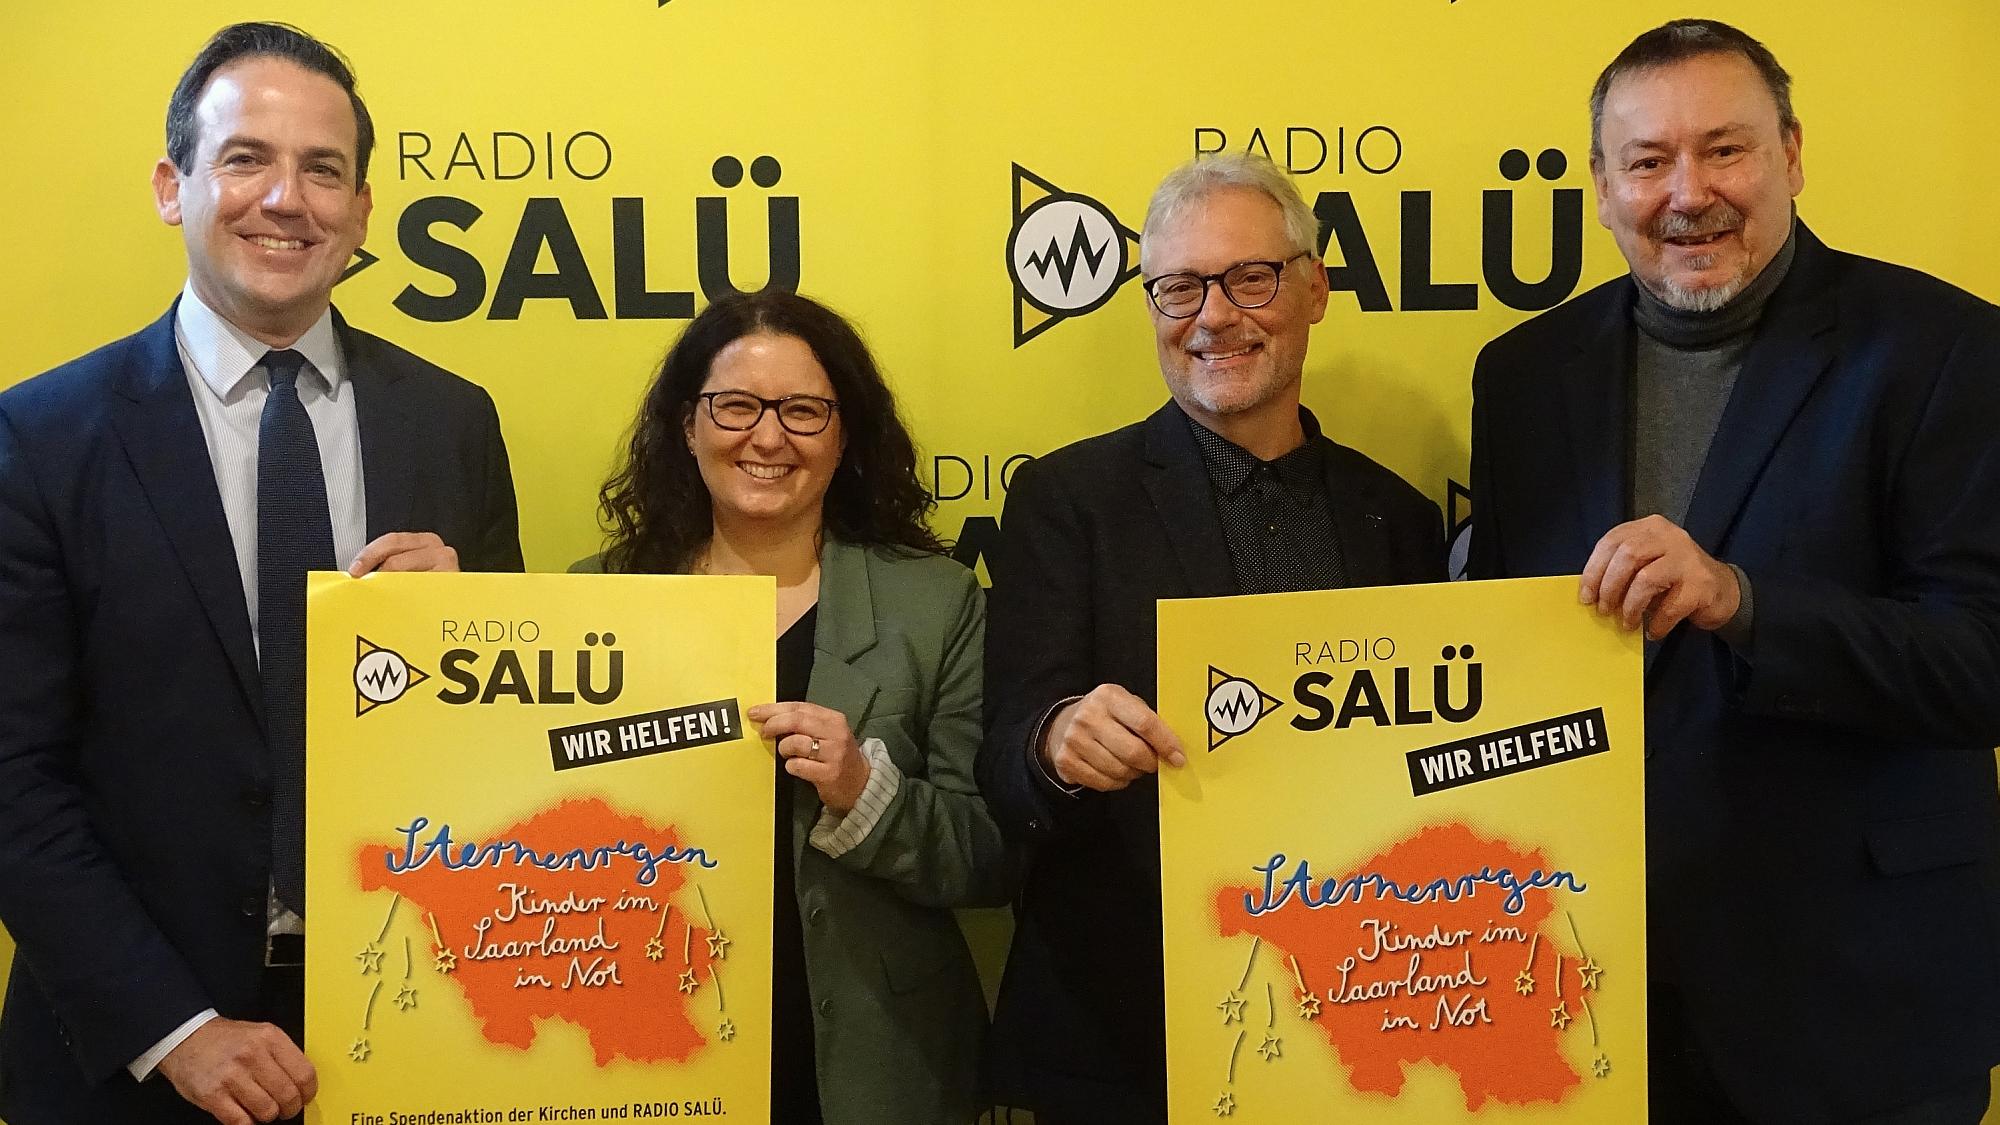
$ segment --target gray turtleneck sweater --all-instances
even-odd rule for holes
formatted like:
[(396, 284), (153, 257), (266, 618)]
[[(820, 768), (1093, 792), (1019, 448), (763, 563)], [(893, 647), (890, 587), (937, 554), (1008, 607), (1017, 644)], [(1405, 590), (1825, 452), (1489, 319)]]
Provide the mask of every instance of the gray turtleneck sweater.
[[(1633, 511), (1637, 517), (1656, 513), (1683, 526), (1702, 467), (1767, 303), (1787, 274), (1796, 249), (1796, 227), (1773, 260), (1733, 299), (1712, 312), (1690, 312), (1668, 306), (1639, 284), (1633, 312), (1636, 326), (1633, 451)], [(1741, 606), (1721, 635), (1738, 649), (1748, 649), (1752, 604), (1748, 577), (1732, 564), (1741, 588)]]

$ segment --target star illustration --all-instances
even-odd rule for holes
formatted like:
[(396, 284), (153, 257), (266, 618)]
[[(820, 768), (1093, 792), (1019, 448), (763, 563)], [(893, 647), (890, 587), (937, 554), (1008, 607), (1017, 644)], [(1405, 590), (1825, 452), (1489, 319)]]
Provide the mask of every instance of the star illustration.
[(1532, 995), (1536, 987), (1536, 983), (1532, 973), (1525, 969), (1516, 976), (1515, 985), (1517, 993), (1524, 995)]
[(1298, 1002), (1298, 1015), (1302, 1018), (1308, 1020), (1316, 1020), (1320, 1012), (1320, 1001), (1317, 995), (1309, 993), (1300, 998)]
[(735, 1037), (737, 1029), (732, 1020), (725, 1017), (718, 1026), (717, 1035), (724, 1041), (730, 1041)]
[(1591, 1062), (1591, 1068), (1594, 1076), (1600, 1079), (1607, 1077), (1611, 1071), (1611, 1063), (1607, 1056), (1601, 1053)]
[(351, 1060), (357, 1062), (366, 1062), (371, 1053), (371, 1047), (366, 1037), (356, 1038), (350, 1046), (348, 1053)]
[(657, 962), (665, 956), (665, 948), (663, 942), (657, 937), (647, 941), (645, 948), (645, 955), (648, 960)]
[(405, 983), (393, 1000), (399, 1010), (406, 1011), (416, 1007), (418, 1003), (418, 994), (415, 988)]
[(355, 955), (355, 959), (361, 963), (361, 975), (378, 974), (382, 972), (383, 953), (375, 944), (371, 942)]
[(1587, 990), (1596, 990), (1598, 986), (1598, 979), (1603, 970), (1592, 958), (1587, 957), (1577, 968), (1580, 978), (1580, 987)]
[(684, 971), (680, 974), (678, 988), (683, 994), (691, 994), (699, 987), (699, 983), (692, 969)]
[(717, 960), (726, 960), (726, 949), (732, 942), (719, 930), (706, 937), (710, 958)]
[(456, 954), (447, 949), (440, 948), (436, 950), (434, 961), (434, 969), (441, 974), (449, 974), (456, 970)]
[(1218, 1010), (1223, 1012), (1223, 1022), (1225, 1026), (1232, 1023), (1243, 1021), (1244, 1000), (1231, 990), (1216, 1006)]
[(1565, 1030), (1574, 1017), (1567, 1011), (1566, 1002), (1559, 1002), (1551, 1011), (1551, 1026), (1559, 1030)]
[(1236, 1108), (1235, 1100), (1232, 1093), (1225, 1091), (1218, 1097), (1213, 1106), (1213, 1112), (1219, 1117), (1231, 1116)]
[(1282, 1056), (1281, 1039), (1267, 1032), (1257, 1050), (1267, 1063)]

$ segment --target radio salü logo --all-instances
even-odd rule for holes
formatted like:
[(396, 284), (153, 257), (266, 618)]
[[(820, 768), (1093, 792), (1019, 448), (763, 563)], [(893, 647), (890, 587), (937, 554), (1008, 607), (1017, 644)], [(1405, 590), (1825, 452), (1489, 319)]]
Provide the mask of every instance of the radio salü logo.
[(408, 689), (428, 679), (429, 675), (413, 666), (396, 651), (379, 646), (357, 635), (357, 650), (353, 681), (356, 692), (356, 717), (365, 714), (377, 707), (400, 699)]
[[(1104, 305), (1124, 283), (1139, 275), (1136, 252), (1139, 235), (1124, 224), (1103, 204), (1090, 197), (1065, 191), (1015, 163), (1012, 167), (1013, 218), (1006, 249), (1007, 267), (1014, 291), (1014, 348), (1018, 348), (1061, 321), (1086, 314)], [(1043, 315), (1039, 322), (1030, 324), (1031, 310)]]
[(1213, 751), (1232, 738), (1250, 731), (1259, 721), (1282, 705), (1281, 700), (1267, 693), (1247, 679), (1230, 675), (1215, 667), (1209, 666), (1209, 688), (1204, 707), (1205, 716), (1209, 729), (1209, 749)]

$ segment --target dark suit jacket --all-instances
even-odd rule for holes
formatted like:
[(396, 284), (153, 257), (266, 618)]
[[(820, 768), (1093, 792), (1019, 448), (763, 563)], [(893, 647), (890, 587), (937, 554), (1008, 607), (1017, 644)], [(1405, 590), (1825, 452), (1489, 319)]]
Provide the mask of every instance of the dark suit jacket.
[[(1000, 543), (988, 558), (992, 582), (987, 653), (987, 737), (979, 759), (979, 782), (1007, 834), (1027, 848), (1025, 881), (1015, 909), (1016, 930), (999, 998), (988, 1069), (995, 1100), (1071, 1119), (1107, 1122), (1166, 1120), (1157, 786), (1150, 776), (1120, 792), (1072, 797), (1051, 790), (1028, 750), (1040, 722), (1057, 702), (1110, 682), (1156, 704), (1156, 600), (1238, 593), (1204, 463), (1183, 413), (1171, 401), (1143, 422), (1066, 447), (1016, 470), (1006, 499)], [(1398, 477), (1356, 452), (1316, 436), (1324, 452), (1329, 495), (1349, 582), (1357, 586), (1443, 580), (1442, 524), (1436, 506)]]
[[(270, 771), (261, 725), (257, 661), (229, 530), (175, 341), (172, 310), (152, 326), (0, 394), (0, 668), (0, 918), (19, 945), (0, 1022), (0, 1115), (12, 1124), (200, 1121), (161, 1077), (136, 1086), (123, 1068), (189, 1017), (209, 1006), (232, 1018), (258, 1018), (270, 859)], [(432, 530), (457, 549), (465, 569), (521, 569), (513, 490), (494, 408), (484, 391), (390, 344), (336, 323), (356, 395), (369, 537), (395, 530)]]
[[(1699, 545), (1749, 576), (1755, 628), (1748, 659), (1714, 636), (1682, 625), (1656, 651), (1647, 674), (1647, 822), (1652, 972), (1681, 988), (1697, 1035), (1734, 1098), (1760, 1119), (1802, 1121), (1868, 1113), (1980, 1075), (2000, 1058), (2000, 811), (1993, 752), (2000, 730), (2000, 309), (1913, 270), (1832, 251), (1801, 227), (1795, 262), (1767, 307), (1704, 466), (1685, 522)], [(1486, 346), (1475, 369), (1472, 577), (1575, 574), (1602, 533), (1629, 517), (1633, 282), (1621, 277), (1522, 325)]]

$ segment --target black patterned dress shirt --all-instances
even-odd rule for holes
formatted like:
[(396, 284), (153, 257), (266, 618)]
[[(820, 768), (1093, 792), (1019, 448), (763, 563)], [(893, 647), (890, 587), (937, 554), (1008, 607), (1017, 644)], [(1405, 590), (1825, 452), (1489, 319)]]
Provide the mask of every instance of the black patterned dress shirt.
[(1188, 423), (1200, 449), (1240, 593), (1246, 594), (1288, 592), (1339, 588), (1346, 585), (1345, 570), (1333, 521), (1318, 424), (1309, 411), (1299, 411), (1306, 441), (1298, 448), (1266, 462), (1189, 418)]

